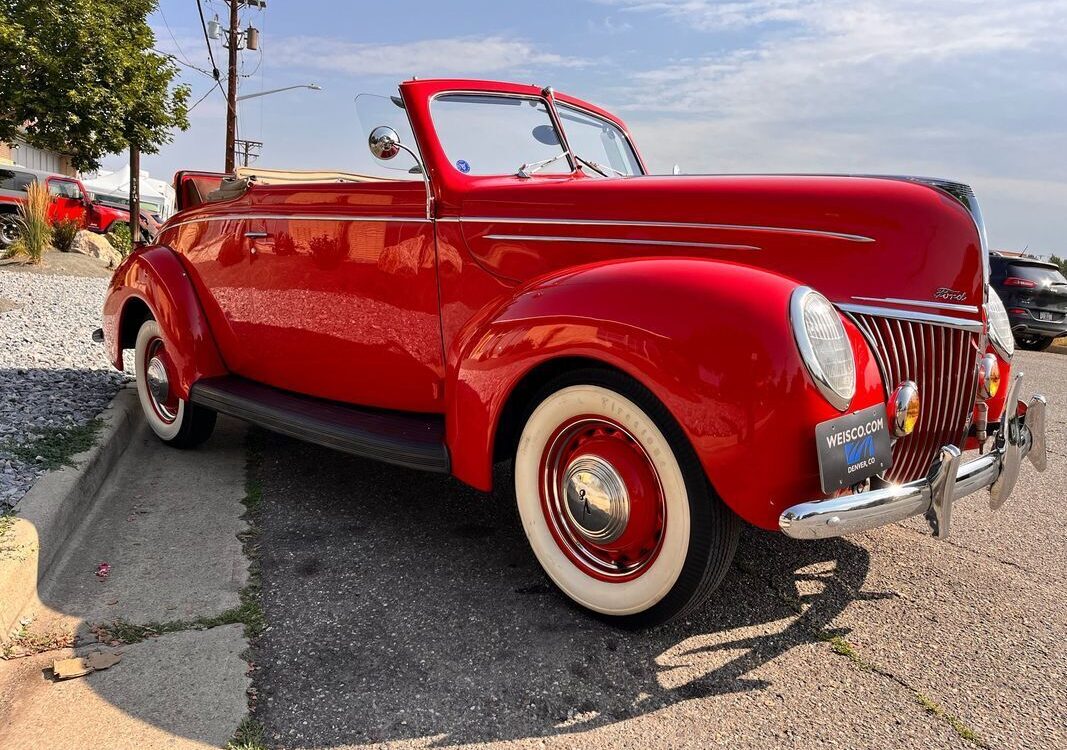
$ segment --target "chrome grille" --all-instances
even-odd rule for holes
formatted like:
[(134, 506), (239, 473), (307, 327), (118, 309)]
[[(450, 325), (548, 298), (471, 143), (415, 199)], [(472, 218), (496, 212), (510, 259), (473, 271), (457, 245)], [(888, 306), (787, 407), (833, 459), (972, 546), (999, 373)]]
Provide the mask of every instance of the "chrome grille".
[(896, 442), (893, 449), (893, 465), (885, 475), (888, 480), (898, 483), (912, 481), (925, 474), (942, 445), (951, 444), (961, 447), (972, 415), (976, 393), (976, 368), (979, 350), (979, 334), (945, 325), (854, 313), (852, 317), (871, 345), (887, 388), (891, 393), (902, 380), (913, 380), (918, 384), (921, 402), (920, 416), (913, 434)]

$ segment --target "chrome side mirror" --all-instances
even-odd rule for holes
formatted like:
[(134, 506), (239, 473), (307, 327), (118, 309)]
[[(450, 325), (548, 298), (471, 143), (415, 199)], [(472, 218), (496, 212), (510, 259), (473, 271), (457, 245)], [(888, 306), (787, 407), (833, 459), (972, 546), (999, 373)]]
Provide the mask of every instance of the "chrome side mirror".
[(401, 150), (400, 137), (393, 128), (386, 126), (377, 126), (371, 133), (368, 140), (369, 149), (376, 158), (382, 160), (390, 160), (397, 156)]
[(413, 174), (416, 170), (422, 177), (426, 193), (426, 216), (428, 220), (433, 218), (433, 195), (428, 174), (417, 153), (411, 148), (401, 143), (399, 135), (391, 126), (377, 126), (371, 132), (368, 139), (369, 149), (374, 157), (384, 161), (393, 159), (402, 151), (407, 152), (416, 161), (416, 168), (408, 171)]

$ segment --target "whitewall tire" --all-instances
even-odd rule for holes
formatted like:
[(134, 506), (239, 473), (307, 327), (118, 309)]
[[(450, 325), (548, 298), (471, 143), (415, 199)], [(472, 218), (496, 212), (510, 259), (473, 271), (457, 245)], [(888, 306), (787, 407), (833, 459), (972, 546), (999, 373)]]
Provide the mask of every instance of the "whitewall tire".
[(740, 523), (712, 492), (694, 452), (674, 418), (646, 388), (618, 372), (591, 369), (565, 375), (543, 389), (521, 432), (516, 450), (514, 473), (517, 504), (523, 527), (535, 556), (553, 583), (578, 605), (624, 623), (655, 624), (670, 620), (698, 606), (720, 582), (733, 556)]
[(175, 365), (169, 349), (163, 339), (157, 322), (150, 318), (142, 323), (136, 339), (134, 359), (136, 383), (139, 398), (146, 421), (160, 440), (175, 447), (192, 447), (208, 439), (213, 431), (217, 416), (215, 412), (177, 397), (172, 385), (175, 381)]

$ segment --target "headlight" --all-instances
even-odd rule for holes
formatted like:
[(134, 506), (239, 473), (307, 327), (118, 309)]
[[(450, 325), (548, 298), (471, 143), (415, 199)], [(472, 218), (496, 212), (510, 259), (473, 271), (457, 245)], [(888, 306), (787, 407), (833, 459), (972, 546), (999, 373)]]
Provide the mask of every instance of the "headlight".
[(839, 410), (845, 410), (855, 394), (856, 385), (855, 364), (852, 348), (838, 312), (824, 296), (807, 287), (798, 287), (792, 294), (790, 305), (790, 317), (795, 338), (803, 360), (816, 385), (825, 398)]
[(988, 298), (986, 305), (986, 313), (990, 340), (1002, 356), (1006, 359), (1010, 359), (1014, 352), (1014, 339), (1006, 310), (1001, 299), (991, 287), (987, 288)]

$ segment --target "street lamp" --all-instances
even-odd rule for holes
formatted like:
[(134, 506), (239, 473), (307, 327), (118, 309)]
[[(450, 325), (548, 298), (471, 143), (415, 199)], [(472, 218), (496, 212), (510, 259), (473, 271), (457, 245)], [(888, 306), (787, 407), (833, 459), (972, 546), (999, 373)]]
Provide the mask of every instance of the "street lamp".
[(236, 97), (236, 101), (240, 101), (272, 94), (294, 89), (306, 88), (312, 90), (318, 91), (322, 88), (316, 83), (310, 83), (306, 84), (300, 84), (259, 92), (243, 95)]

